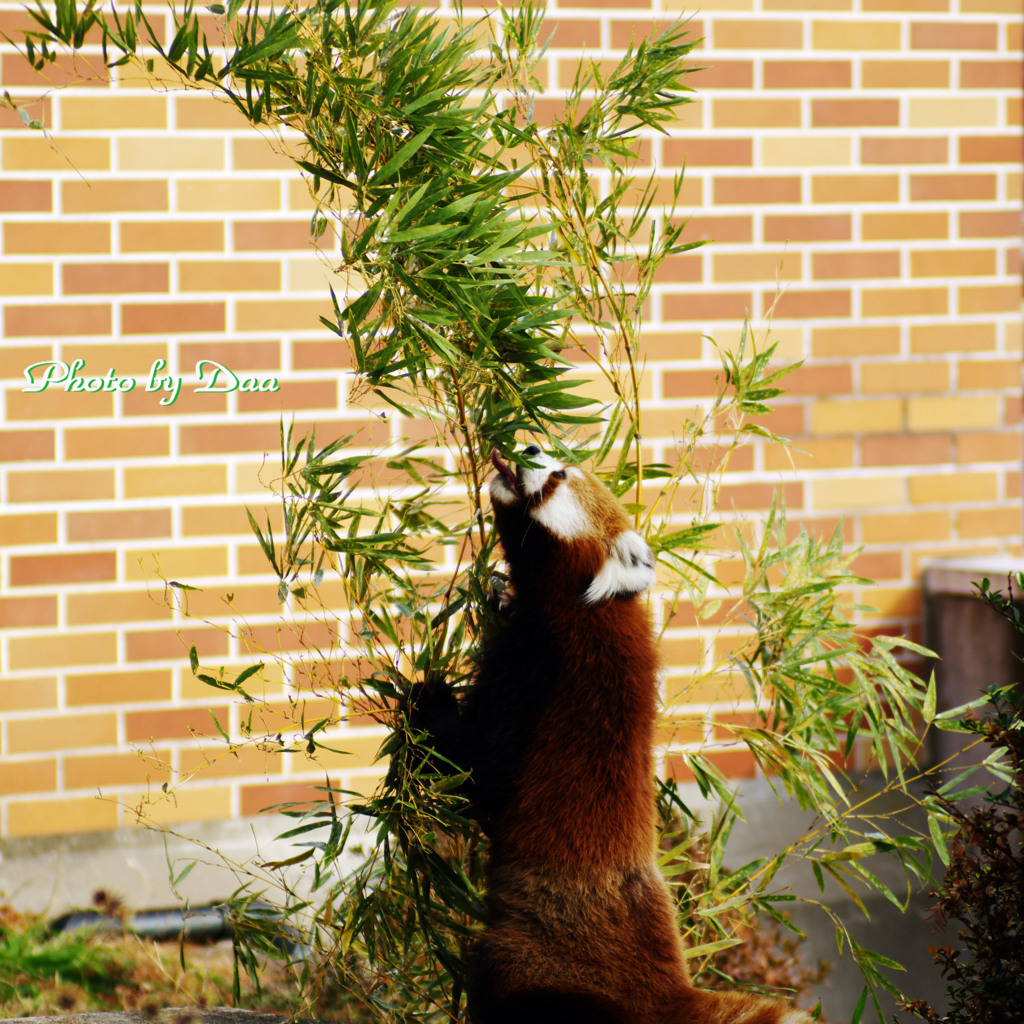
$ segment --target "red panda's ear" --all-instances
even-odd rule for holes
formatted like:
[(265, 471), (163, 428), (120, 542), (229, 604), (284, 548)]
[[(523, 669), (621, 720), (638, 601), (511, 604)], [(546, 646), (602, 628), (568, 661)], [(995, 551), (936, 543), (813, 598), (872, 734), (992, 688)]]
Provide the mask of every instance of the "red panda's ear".
[(629, 530), (616, 535), (605, 562), (584, 594), (583, 599), (585, 603), (592, 604), (615, 597), (631, 596), (649, 590), (655, 583), (655, 558), (647, 544), (636, 531)]

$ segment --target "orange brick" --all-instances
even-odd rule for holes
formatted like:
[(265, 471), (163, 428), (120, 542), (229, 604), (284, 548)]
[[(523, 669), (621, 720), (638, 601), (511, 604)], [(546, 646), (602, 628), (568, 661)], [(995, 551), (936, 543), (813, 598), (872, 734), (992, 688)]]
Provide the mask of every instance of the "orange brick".
[(212, 94), (192, 93), (174, 96), (173, 100), (176, 128), (182, 130), (203, 129), (221, 131), (251, 130), (247, 119), (233, 104)]
[(87, 264), (65, 264), (62, 269), (63, 288), (64, 294), (103, 294), (118, 295), (127, 293), (164, 292), (169, 291), (169, 265), (157, 263), (136, 263), (92, 262)]
[(862, 296), (862, 312), (865, 317), (896, 317), (920, 315), (945, 315), (948, 311), (948, 294), (946, 288), (907, 288), (890, 288), (864, 289)]
[(800, 49), (803, 44), (803, 28), (798, 20), (780, 20), (756, 19), (728, 20), (714, 20), (712, 30), (712, 43), (716, 49), (751, 49), (760, 51), (766, 49)]
[(129, 672), (115, 672), (68, 674), (65, 685), (68, 707), (78, 707), (91, 705), (116, 706), (124, 704), (166, 702), (172, 698), (172, 682), (170, 669), (157, 670), (136, 670)]
[(958, 376), (958, 390), (986, 390), (1015, 389), (1019, 387), (1020, 379), (1020, 359), (1003, 359), (1001, 360), (963, 360), (959, 363)]
[(173, 324), (174, 333), (220, 333), (224, 331), (226, 314), (224, 302), (186, 302), (176, 301), (164, 303), (125, 303), (122, 308), (122, 329), (125, 334), (166, 334), (168, 324)]
[(50, 222), (16, 221), (3, 225), (3, 250), (5, 254), (31, 254), (110, 253), (110, 227), (106, 223), (62, 221), (57, 231)]
[(34, 676), (28, 679), (9, 679), (0, 680), (0, 712), (8, 713), (14, 711), (43, 711), (57, 707), (57, 680), (51, 676)]
[[(705, 746), (700, 752), (703, 758), (729, 778), (753, 778), (758, 772), (757, 762), (748, 748), (727, 749)], [(695, 777), (688, 766), (684, 757), (680, 755), (670, 755), (665, 760), (667, 778), (677, 782), (693, 782)]]
[(784, 176), (759, 175), (752, 177), (717, 176), (714, 181), (714, 204), (719, 205), (728, 205), (732, 204), (755, 205), (790, 203), (800, 203), (802, 199), (800, 178), (795, 176)]
[(62, 834), (114, 829), (118, 824), (118, 809), (115, 803), (92, 796), (73, 799), (43, 799), (33, 796), (30, 800), (8, 802), (7, 810), (8, 832), (11, 837)]
[(880, 514), (865, 514), (860, 517), (860, 524), (863, 541), (868, 544), (901, 544), (925, 541), (944, 540), (952, 534), (952, 520), (950, 511), (930, 511), (926, 512), (902, 510), (898, 513)]
[(28, 793), (41, 794), (56, 791), (57, 784), (56, 759), (45, 759), (21, 760), (14, 762), (0, 763), (0, 796)]
[(716, 98), (712, 100), (712, 123), (715, 129), (755, 128), (799, 128), (802, 122), (801, 105), (799, 99), (785, 100), (768, 97), (753, 97), (749, 98)]
[(0, 212), (51, 212), (53, 207), (52, 192), (52, 185), (49, 181), (8, 179), (4, 183), (4, 190), (0, 197)]
[(723, 167), (732, 166), (751, 167), (753, 160), (753, 142), (751, 138), (696, 138), (692, 139), (665, 139), (663, 143), (664, 163), (666, 167), (681, 167), (685, 163), (687, 167)]
[[(57, 599), (53, 596), (19, 596), (17, 597), (0, 597), (0, 628), (38, 627), (57, 626)], [(5, 697), (4, 693), (5, 683), (0, 682), (0, 707), (3, 707)]]
[(67, 523), (68, 541), (75, 542), (106, 540), (120, 540), (136, 538), (169, 536), (171, 532), (171, 520), (170, 511), (166, 509), (132, 509), (132, 510), (73, 512), (67, 513)]
[(995, 324), (973, 323), (969, 331), (965, 331), (962, 325), (955, 323), (942, 324), (912, 325), (910, 331), (910, 345), (912, 354), (933, 354), (966, 351), (987, 351), (994, 350), (996, 346), (996, 333)]
[(115, 180), (94, 180), (90, 181), (68, 180), (61, 183), (62, 209), (64, 213), (90, 213), (168, 211), (168, 186), (166, 181), (136, 180), (119, 179)]
[(122, 253), (212, 252), (224, 250), (224, 224), (214, 221), (187, 221), (178, 220), (170, 222), (125, 222), (120, 225), (120, 245)]
[(857, 202), (894, 203), (899, 201), (899, 176), (887, 174), (867, 174), (863, 173), (855, 175), (815, 175), (812, 179), (812, 201), (816, 203), (853, 203)]
[(181, 453), (185, 455), (263, 451), (274, 454), (280, 449), (280, 424), (268, 423), (252, 423), (248, 424), (230, 424), (222, 426), (182, 426), (181, 431)]
[(106, 458), (117, 458), (168, 455), (170, 442), (168, 427), (140, 427), (129, 430), (113, 427), (109, 428), (84, 428), (67, 430), (65, 436), (65, 454), (68, 459), (96, 458), (99, 452)]
[(753, 296), (748, 292), (731, 292), (709, 292), (686, 294), (664, 294), (663, 299), (663, 317), (669, 321), (687, 321), (726, 320), (734, 322), (741, 320), (753, 307)]
[[(786, 288), (776, 309), (776, 316), (782, 318), (804, 318), (817, 319), (831, 317), (849, 318), (852, 307), (852, 296), (848, 289), (790, 289)], [(775, 297), (775, 291), (763, 293), (762, 300), (764, 308), (769, 308)]]
[(8, 752), (12, 754), (69, 750), (91, 747), (113, 746), (117, 741), (117, 716), (113, 711), (99, 713), (65, 714), (49, 714), (44, 717), (25, 719), (13, 719), (7, 723), (8, 731)]
[(115, 495), (113, 470), (63, 470), (9, 473), (9, 500), (14, 503), (47, 501), (56, 502), (77, 501), (112, 500)]
[(993, 276), (996, 272), (996, 252), (991, 249), (966, 249), (960, 247), (953, 249), (934, 249), (911, 251), (911, 275), (916, 278), (927, 277), (953, 278), (975, 276)]
[(949, 237), (949, 218), (946, 212), (902, 212), (898, 213), (866, 213), (861, 215), (862, 230), (864, 241), (897, 240), (940, 239)]
[(800, 253), (786, 252), (775, 253), (712, 253), (712, 279), (719, 283), (762, 281), (780, 276), (783, 281), (800, 280), (802, 276), (802, 258)]
[(37, 336), (44, 337), (109, 334), (111, 327), (111, 307), (107, 304), (55, 304), (43, 306), (6, 306), (4, 313), (5, 332), (7, 337), (22, 337)]
[(960, 87), (990, 89), (996, 88), (1011, 89), (1020, 92), (1024, 84), (1021, 60), (995, 60), (989, 59), (972, 61), (968, 60), (961, 61), (960, 70)]
[(766, 242), (789, 242), (842, 241), (851, 239), (852, 226), (851, 217), (847, 214), (790, 214), (788, 215), (766, 215), (764, 221), (764, 233)]
[(997, 196), (997, 177), (993, 174), (962, 174), (913, 174), (910, 178), (910, 196), (912, 201), (955, 201), (995, 200)]
[(865, 165), (943, 164), (947, 161), (948, 141), (945, 137), (868, 137), (861, 139), (861, 160)]
[(691, 241), (704, 240), (712, 240), (721, 243), (738, 243), (753, 241), (753, 221), (750, 216), (740, 215), (738, 216), (696, 216), (688, 220), (685, 227), (687, 239)]
[(37, 514), (14, 514), (0, 515), (0, 535), (4, 538), (4, 547), (57, 543), (57, 517), (55, 513), (39, 513)]
[(957, 535), (964, 540), (975, 540), (987, 538), (994, 538), (1002, 542), (1008, 537), (1012, 537), (1018, 534), (1020, 529), (1020, 507), (1007, 507), (1003, 505), (984, 509), (962, 509), (957, 512)]
[(821, 252), (813, 255), (813, 278), (818, 281), (839, 280), (860, 280), (876, 278), (897, 278), (901, 275), (899, 252), (881, 250)]
[(125, 498), (136, 498), (174, 496), (181, 494), (201, 494), (224, 493), (227, 485), (225, 467), (220, 465), (176, 465), (178, 466), (128, 467), (124, 470), (125, 486)]
[(232, 167), (237, 171), (266, 170), (289, 174), (298, 177), (299, 173), (294, 162), (289, 156), (264, 138), (243, 137), (231, 139)]
[(985, 135), (979, 136), (963, 135), (959, 141), (959, 162), (963, 164), (982, 163), (1002, 163), (1019, 164), (1022, 156), (1022, 140), (1019, 134), (1011, 135)]
[(1020, 309), (1020, 284), (1011, 285), (977, 286), (958, 287), (957, 292), (957, 308), (960, 313), (970, 315), (974, 314), (1013, 313)]
[[(53, 62), (47, 62), (41, 71), (37, 71), (21, 55), (7, 54), (2, 59), (2, 79), (6, 87), (23, 86), (38, 88), (45, 82), (55, 87), (72, 85), (76, 88), (105, 87), (109, 84), (110, 74), (99, 55), (87, 56), (81, 54), (57, 53)], [(24, 27), (38, 29), (34, 22)], [(98, 41), (93, 35), (92, 42)]]
[(787, 60), (783, 61), (765, 60), (763, 72), (765, 89), (793, 89), (850, 88), (852, 81), (852, 63), (848, 60)]
[(3, 454), (3, 460), (9, 463), (32, 461), (54, 461), (54, 430), (29, 430), (18, 430), (0, 431), (0, 450)]
[(864, 466), (925, 465), (951, 462), (953, 437), (947, 433), (917, 435), (903, 434), (885, 436), (864, 437), (860, 441), (861, 461)]
[(895, 127), (900, 124), (899, 101), (894, 99), (868, 99), (824, 98), (811, 100), (811, 127), (816, 128), (843, 127), (857, 128), (878, 127)]
[[(64, 788), (68, 790), (108, 787), (138, 786), (150, 783), (155, 787), (171, 779), (171, 771), (168, 763), (161, 764), (151, 752), (144, 754), (127, 752), (107, 755), (69, 756), (64, 759)], [(170, 757), (166, 751), (164, 757)]]
[(299, 382), (293, 381), (280, 382), (278, 392), (239, 393), (237, 400), (239, 413), (308, 409), (319, 409), (334, 410), (338, 404), (338, 386), (336, 380)]
[(111, 166), (111, 141), (106, 138), (61, 136), (53, 136), (48, 140), (35, 135), (26, 134), (21, 137), (5, 137), (0, 161), (0, 167), (6, 171), (64, 172), (73, 168), (82, 173), (90, 171), (108, 171)]
[(151, 740), (186, 739), (193, 735), (214, 736), (218, 734), (210, 714), (216, 715), (226, 732), (230, 716), (228, 707), (214, 708), (196, 707), (164, 710), (130, 711), (125, 713), (125, 739), (131, 743), (145, 743)]
[(1008, 463), (1016, 463), (1020, 453), (1020, 438), (1016, 431), (1005, 431), (998, 432), (985, 432), (960, 434), (955, 439), (956, 461), (961, 464), (976, 462), (985, 462), (1004, 461)]
[[(295, 250), (306, 250), (315, 244), (310, 232), (310, 223), (308, 217), (300, 220), (285, 220), (281, 219), (237, 222), (233, 225), (233, 247), (236, 252)], [(329, 237), (323, 241), (329, 245)]]
[(12, 586), (35, 586), (68, 583), (86, 583), (108, 581), (116, 578), (116, 555), (113, 551), (105, 552), (93, 552), (27, 555), (11, 557), (10, 578)]
[(857, 326), (817, 327), (812, 332), (812, 352), (816, 357), (827, 358), (892, 355), (898, 354), (900, 349), (900, 336), (898, 327), (858, 325)]
[(1004, 211), (962, 211), (958, 213), (958, 235), (961, 239), (976, 238), (1016, 238), (1019, 227), (1019, 213), (1014, 209)]
[[(122, 396), (123, 409), (126, 417), (153, 416), (166, 416), (169, 412), (175, 416), (201, 415), (209, 417), (224, 416), (227, 408), (227, 393), (197, 392), (193, 386), (194, 379), (185, 381), (173, 403), (169, 405), (160, 405), (161, 398), (171, 398), (166, 390), (147, 392), (138, 388)], [(166, 368), (161, 373), (166, 376)]]
[(162, 602), (158, 602), (158, 596), (143, 592), (114, 593), (106, 592), (101, 597), (95, 594), (67, 594), (67, 622), (71, 626), (140, 621), (169, 621), (171, 613)]
[(958, 52), (965, 50), (997, 50), (999, 43), (999, 26), (995, 23), (979, 23), (949, 19), (940, 22), (926, 21), (910, 23), (911, 49), (952, 50)]
[(867, 89), (892, 89), (901, 90), (919, 88), (930, 88), (947, 89), (950, 84), (950, 66), (947, 60), (911, 60), (900, 54), (901, 57), (888, 60), (864, 60), (861, 73), (863, 87)]

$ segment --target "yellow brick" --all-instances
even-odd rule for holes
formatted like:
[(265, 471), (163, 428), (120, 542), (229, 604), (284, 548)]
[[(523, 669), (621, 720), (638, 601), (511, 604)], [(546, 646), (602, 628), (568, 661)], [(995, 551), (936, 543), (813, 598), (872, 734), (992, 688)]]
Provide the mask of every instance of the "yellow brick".
[(957, 515), (957, 535), (964, 539), (999, 538), (1000, 540), (1017, 535), (1020, 529), (1020, 507), (1002, 507), (960, 510)]
[(386, 737), (382, 735), (353, 735), (349, 736), (345, 735), (334, 737), (329, 744), (334, 750), (319, 749), (314, 757), (310, 758), (307, 767), (311, 767), (316, 764), (329, 771), (350, 770), (370, 767)]
[(985, 501), (993, 502), (998, 499), (999, 483), (998, 474), (981, 472), (953, 472), (947, 473), (915, 474), (909, 478), (909, 496), (912, 504), (958, 504)]
[(978, 396), (911, 397), (907, 399), (907, 426), (909, 430), (921, 432), (981, 429), (990, 429), (1000, 426), (1000, 407), (989, 395)]
[(246, 180), (242, 179), (216, 180), (199, 179), (179, 181), (177, 188), (178, 192), (177, 207), (182, 212), (205, 211), (269, 210), (276, 211), (281, 209), (281, 185), (276, 181), (261, 179)]
[(866, 363), (861, 366), (861, 389), (864, 394), (894, 393), (901, 394), (906, 393), (911, 394), (949, 390), (950, 383), (949, 365), (942, 361), (927, 360), (910, 363)]
[(53, 295), (53, 267), (46, 263), (25, 264), (11, 263), (4, 263), (0, 279), (0, 295), (26, 296), (31, 295)]
[(852, 139), (845, 136), (804, 136), (767, 137), (762, 140), (762, 165), (768, 167), (849, 166), (853, 161)]
[(125, 469), (125, 498), (168, 497), (180, 494), (224, 494), (227, 484), (226, 467), (219, 465), (181, 465), (175, 466), (131, 467)]
[(774, 472), (785, 472), (792, 469), (803, 471), (852, 467), (854, 463), (855, 442), (850, 438), (822, 439), (802, 438), (794, 440), (793, 446), (788, 448), (778, 445), (767, 446), (764, 451), (765, 469)]
[(125, 552), (125, 578), (129, 581), (147, 581), (154, 582), (159, 578), (184, 582), (200, 577), (225, 575), (227, 571), (227, 553), (224, 548), (212, 547), (155, 550), (151, 548), (129, 550)]
[(167, 795), (152, 799), (148, 796), (126, 797), (125, 825), (140, 823), (134, 809), (139, 808), (144, 819), (159, 825), (167, 825), (188, 822), (227, 820), (233, 816), (232, 809), (231, 789), (227, 786), (207, 787), (186, 783), (170, 791)]
[(813, 50), (840, 50), (846, 52), (885, 50), (898, 50), (901, 45), (901, 25), (895, 21), (877, 21), (863, 20), (853, 21), (845, 20), (824, 20), (812, 22), (811, 45)]
[(898, 475), (880, 477), (860, 476), (849, 478), (811, 481), (812, 508), (841, 510), (848, 509), (899, 506), (905, 504), (905, 490), (903, 477)]
[(62, 634), (29, 638), (11, 638), (9, 642), (9, 660), (11, 669), (15, 671), (104, 664), (117, 662), (117, 646), (115, 633)]
[(236, 309), (236, 328), (240, 331), (304, 331), (323, 330), (318, 317), (334, 315), (330, 301), (314, 300), (252, 301), (239, 300)]
[(919, 617), (921, 613), (921, 588), (889, 587), (874, 587), (860, 595), (860, 601), (874, 612), (868, 611), (864, 612), (864, 619), (871, 619), (905, 617)]
[(712, 279), (716, 282), (759, 282), (779, 280), (783, 283), (802, 280), (802, 255), (798, 252), (780, 252), (767, 253), (712, 253)]
[(13, 837), (72, 833), (112, 829), (118, 826), (118, 806), (109, 800), (93, 796), (74, 799), (41, 800), (37, 797), (23, 801), (10, 801), (7, 808), (8, 834)]
[(859, 433), (888, 433), (900, 431), (903, 425), (903, 402), (897, 398), (884, 400), (820, 401), (811, 406), (811, 432), (817, 435), (835, 434), (840, 436)]
[(862, 314), (867, 317), (890, 317), (922, 315), (942, 316), (947, 314), (949, 307), (949, 297), (947, 288), (938, 287), (932, 288), (926, 287), (904, 288), (865, 288), (862, 295)]
[(99, 599), (93, 594), (77, 594), (71, 593), (67, 595), (67, 623), (72, 626), (110, 623), (163, 620), (170, 620), (171, 614), (169, 609), (155, 600), (153, 595), (145, 591), (108, 594)]
[(167, 100), (160, 96), (119, 96), (105, 91), (101, 94), (93, 96), (60, 96), (62, 130), (75, 131), (91, 130), (164, 129), (167, 125)]
[(860, 517), (861, 539), (865, 544), (901, 544), (913, 542), (943, 540), (949, 537), (952, 531), (951, 514), (945, 511), (914, 512), (902, 509), (899, 513), (887, 514), (864, 515)]
[(44, 717), (9, 721), (7, 725), (8, 733), (8, 752), (13, 754), (60, 750), (71, 750), (87, 747), (114, 746), (117, 742), (117, 716), (111, 711), (102, 713), (70, 714), (58, 715), (49, 713)]
[(325, 260), (316, 257), (308, 259), (292, 259), (287, 261), (288, 285), (292, 291), (310, 291), (323, 292), (329, 284), (338, 296), (339, 302), (343, 304), (343, 297), (347, 295), (354, 297), (356, 293), (365, 290), (366, 282), (359, 274), (351, 273), (337, 274)]
[(111, 166), (111, 141), (105, 138), (53, 136), (53, 145), (38, 136), (28, 134), (4, 138), (2, 146), (2, 169), (9, 171), (41, 171), (46, 172), (76, 170), (80, 172), (109, 170)]
[(143, 137), (122, 138), (118, 144), (118, 169), (124, 171), (157, 171), (161, 172), (190, 170), (205, 171), (223, 170), (225, 166), (225, 144), (221, 138), (183, 138), (172, 134)]
[(940, 98), (912, 97), (909, 101), (909, 128), (992, 127), (999, 126), (1000, 112), (999, 100), (994, 97), (950, 96)]
[(64, 786), (66, 790), (84, 789), (95, 790), (100, 787), (112, 787), (137, 786), (149, 783), (155, 787), (170, 779), (170, 765), (148, 753), (125, 752), (105, 755), (66, 756), (64, 764)]

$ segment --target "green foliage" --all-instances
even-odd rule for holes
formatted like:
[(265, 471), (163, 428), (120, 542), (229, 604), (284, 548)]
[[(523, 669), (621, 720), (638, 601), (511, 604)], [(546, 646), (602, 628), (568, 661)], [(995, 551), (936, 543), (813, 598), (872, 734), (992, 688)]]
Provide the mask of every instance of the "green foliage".
[[(701, 614), (724, 597), (706, 555), (722, 539), (716, 497), (732, 452), (742, 443), (780, 441), (760, 422), (789, 370), (744, 325), (737, 347), (720, 347), (722, 374), (702, 411), (679, 423), (676, 451), (664, 464), (644, 461), (642, 313), (661, 265), (693, 248), (675, 208), (683, 181), (638, 173), (643, 137), (668, 128), (691, 97), (684, 82), (693, 45), (683, 22), (631, 47), (615, 69), (582, 60), (561, 112), (541, 120), (534, 69), (543, 52), (541, 6), (533, 0), (477, 23), (447, 22), (393, 0), (318, 0), (265, 11), (245, 0), (210, 7), (227, 43), (207, 41), (208, 16), (187, 3), (176, 8), (170, 42), (160, 42), (140, 2), (107, 14), (63, 0), (51, 8), (39, 0), (24, 52), (37, 68), (98, 30), (109, 64), (139, 63), (163, 79), (218, 94), (255, 124), (295, 132), (302, 143), (296, 160), (318, 202), (312, 231), (350, 282), (325, 322), (352, 359), (356, 395), (398, 412), (417, 432), (381, 454), (354, 435), (325, 445), (282, 429), (281, 526), (249, 519), (288, 610), (313, 615), (324, 578), (340, 581), (348, 637), (343, 668), (321, 651), (309, 671), (315, 686), (391, 727), (379, 755), (388, 762), (385, 783), (369, 798), (325, 787), (321, 803), (288, 833), (301, 852), (275, 870), (302, 863), (310, 885), (300, 893), (278, 879), (284, 919), (316, 951), (294, 964), (308, 1006), (329, 974), (357, 999), (352, 1019), (461, 1020), (462, 953), (480, 917), (483, 845), (452, 777), (437, 770), (395, 706), (415, 682), (436, 675), (464, 685), (502, 583), (483, 499), (487, 455), (494, 446), (511, 454), (524, 432), (575, 460), (592, 462), (633, 514), (657, 555), (669, 611), (688, 599)], [(819, 816), (817, 826), (782, 853), (727, 871), (724, 850), (738, 811), (731, 788), (707, 757), (693, 752), (687, 761), (704, 795), (722, 800), (722, 810), (705, 838), (673, 786), (661, 788), (665, 822), (688, 822), (666, 853), (665, 871), (685, 882), (684, 862), (707, 873), (700, 885), (679, 885), (680, 914), (698, 965), (729, 944), (737, 918), (761, 913), (789, 927), (772, 880), (787, 857), (804, 856), (856, 898), (854, 884), (874, 887), (896, 901), (864, 863), (879, 852), (899, 857), (911, 872), (923, 872), (923, 839), (891, 837), (850, 803), (843, 767), (859, 742), (900, 787), (912, 757), (923, 688), (893, 656), (896, 640), (858, 637), (838, 603), (843, 591), (863, 582), (851, 574), (837, 534), (827, 542), (788, 535), (783, 511), (775, 508), (758, 540), (737, 535), (747, 574), (739, 606), (751, 638), (721, 670), (745, 677), (760, 720), (735, 730), (770, 777)], [(241, 739), (284, 752), (334, 750), (330, 720), (301, 721), (296, 741), (258, 734), (257, 667), (230, 678), (203, 670), (193, 649), (192, 672), (247, 704)], [(260, 920), (239, 937), (239, 972), (252, 972), (260, 952), (278, 948)], [(882, 959), (855, 946), (842, 922), (828, 909), (871, 985), (885, 984)], [(602, 408), (585, 380), (567, 370), (583, 361), (611, 401)], [(253, 889), (233, 901), (246, 921)]]
[[(955, 831), (945, 846), (946, 875), (933, 893), (937, 900), (935, 918), (942, 925), (954, 920), (961, 924), (957, 933), (960, 949), (944, 944), (931, 952), (948, 980), (949, 1010), (943, 1015), (925, 1000), (909, 1000), (905, 1006), (930, 1024), (993, 1024), (1018, 1018), (1024, 1002), (1024, 746), (1024, 689), (1020, 683), (987, 689), (982, 711), (960, 708), (949, 714), (956, 731), (979, 737), (992, 751), (984, 763), (989, 777), (981, 783), (962, 774), (930, 795), (932, 819)], [(1018, 597), (1024, 589), (1024, 573), (1012, 574), (1006, 593), (992, 589), (988, 578), (978, 584), (981, 597), (1019, 632), (1024, 634), (1024, 618)]]

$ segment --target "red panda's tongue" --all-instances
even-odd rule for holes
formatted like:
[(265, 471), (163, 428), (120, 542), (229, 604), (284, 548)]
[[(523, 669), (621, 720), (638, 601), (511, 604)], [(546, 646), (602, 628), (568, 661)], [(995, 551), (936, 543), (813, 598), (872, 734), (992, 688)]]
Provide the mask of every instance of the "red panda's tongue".
[(518, 480), (515, 474), (508, 464), (501, 459), (498, 450), (494, 448), (491, 455), (491, 461), (496, 470), (501, 474), (510, 488), (517, 494), (519, 494), (519, 487)]

